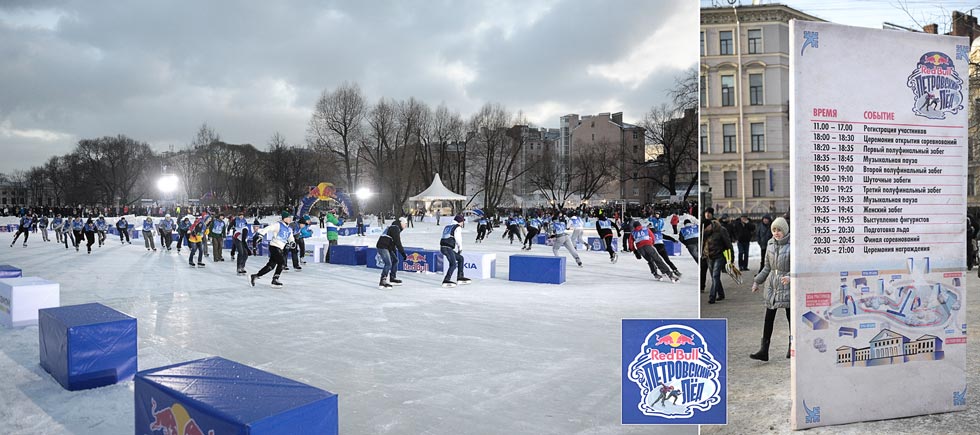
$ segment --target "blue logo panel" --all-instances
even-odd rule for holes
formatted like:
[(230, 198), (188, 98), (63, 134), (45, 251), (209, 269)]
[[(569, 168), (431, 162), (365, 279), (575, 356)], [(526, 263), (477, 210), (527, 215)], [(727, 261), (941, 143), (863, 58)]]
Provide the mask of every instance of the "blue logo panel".
[(623, 319), (622, 324), (622, 424), (727, 424), (727, 319)]

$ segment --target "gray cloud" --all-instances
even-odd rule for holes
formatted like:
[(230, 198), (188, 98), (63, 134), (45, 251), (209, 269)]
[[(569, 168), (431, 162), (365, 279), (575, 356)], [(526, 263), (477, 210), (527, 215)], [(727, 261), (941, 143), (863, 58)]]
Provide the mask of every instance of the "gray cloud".
[[(79, 138), (124, 134), (153, 144), (158, 149), (187, 144), (204, 121), (230, 142), (263, 145), (278, 130), (292, 143), (302, 143), (313, 104), (321, 92), (345, 81), (358, 82), (372, 103), (381, 97), (402, 99), (413, 96), (433, 106), (443, 103), (467, 116), (487, 101), (500, 102), (512, 111), (523, 110), (536, 125), (555, 127), (561, 114), (623, 111), (627, 119), (638, 120), (649, 107), (666, 99), (664, 91), (684, 67), (696, 64), (697, 5), (692, 2), (660, 2), (640, 0), (605, 3), (579, 1), (349, 1), (137, 2), (55, 0), (39, 2), (9, 1), (0, 4), (0, 126), (0, 147), (8, 158), (0, 160), (0, 173), (41, 164), (47, 157), (68, 152)], [(620, 70), (631, 79), (617, 79)], [(682, 61), (661, 62), (676, 57)]]

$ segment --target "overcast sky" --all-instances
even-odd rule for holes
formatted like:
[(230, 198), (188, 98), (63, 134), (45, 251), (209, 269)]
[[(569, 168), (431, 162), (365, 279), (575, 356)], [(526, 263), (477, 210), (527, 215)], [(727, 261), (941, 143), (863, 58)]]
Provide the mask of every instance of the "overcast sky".
[(357, 1), (114, 1), (2, 0), (0, 12), (0, 173), (42, 164), (49, 156), (68, 153), (79, 139), (121, 134), (148, 142), (157, 150), (189, 144), (202, 122), (209, 125), (228, 143), (251, 143), (263, 148), (276, 130), (291, 143), (303, 143), (312, 108), (320, 93), (347, 81), (358, 82), (371, 103), (382, 97), (404, 99), (413, 96), (434, 107), (442, 103), (468, 117), (486, 102), (499, 102), (512, 111), (522, 110), (537, 126), (558, 127), (559, 115), (623, 111), (625, 120), (637, 122), (650, 107), (667, 100), (665, 93), (682, 71), (697, 65), (698, 3), (653, 0), (601, 2), (580, 0)]

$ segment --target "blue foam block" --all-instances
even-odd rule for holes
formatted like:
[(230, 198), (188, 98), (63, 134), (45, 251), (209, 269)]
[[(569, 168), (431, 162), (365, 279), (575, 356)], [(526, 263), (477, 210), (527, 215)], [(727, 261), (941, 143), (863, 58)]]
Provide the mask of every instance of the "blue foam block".
[(509, 281), (516, 281), (555, 284), (561, 284), (565, 282), (566, 278), (566, 257), (522, 255), (511, 255), (509, 258)]
[(137, 434), (200, 434), (231, 434), (254, 435), (316, 434), (333, 435), (338, 434), (338, 396), (333, 393), (219, 357), (212, 357), (138, 372), (135, 381), (135, 429)]
[(137, 367), (137, 324), (136, 319), (100, 304), (94, 303), (43, 309), (39, 310), (40, 364), (67, 390), (79, 390), (100, 387), (131, 379), (135, 375)]
[(22, 277), (22, 269), (18, 268), (11, 265), (3, 264), (0, 267), (0, 279), (5, 278), (13, 278)]
[(226, 236), (223, 242), (223, 248), (226, 249), (231, 249), (233, 245), (233, 240), (232, 236)]
[[(443, 265), (444, 259), (442, 252), (410, 247), (404, 247), (408, 257), (408, 261), (401, 261), (400, 254), (396, 252), (395, 264), (398, 271), (414, 271), (427, 270), (430, 272), (440, 272), (444, 271)], [(373, 247), (368, 247), (365, 253), (366, 257), (366, 266), (370, 268), (383, 269), (376, 260), (377, 248)]]
[[(601, 237), (589, 237), (588, 239), (589, 251), (606, 251), (605, 245)], [(618, 244), (619, 238), (615, 237), (612, 237), (611, 240), (614, 251), (618, 251)]]
[(537, 244), (544, 245), (547, 243), (548, 239), (548, 235), (544, 234), (539, 234), (535, 236), (534, 242)]
[(368, 246), (340, 245), (334, 245), (329, 247), (329, 256), (331, 264), (351, 265), (366, 265), (367, 261), (367, 256)]

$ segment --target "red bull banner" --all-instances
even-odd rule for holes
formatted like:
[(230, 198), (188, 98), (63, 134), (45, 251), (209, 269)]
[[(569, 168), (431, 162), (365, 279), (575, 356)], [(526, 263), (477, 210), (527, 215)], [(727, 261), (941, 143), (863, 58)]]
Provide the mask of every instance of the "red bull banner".
[(146, 435), (188, 435), (245, 434), (259, 433), (274, 435), (309, 433), (336, 435), (338, 431), (338, 402), (336, 394), (291, 380), (229, 360), (217, 356), (139, 372), (135, 380), (135, 433)]
[(826, 23), (796, 21), (790, 23), (790, 174), (791, 198), (789, 287), (792, 337), (791, 354), (791, 424), (794, 429), (929, 414), (967, 409), (966, 357), (967, 324), (965, 283), (969, 130), (968, 125), (970, 41), (966, 38), (850, 27)]

